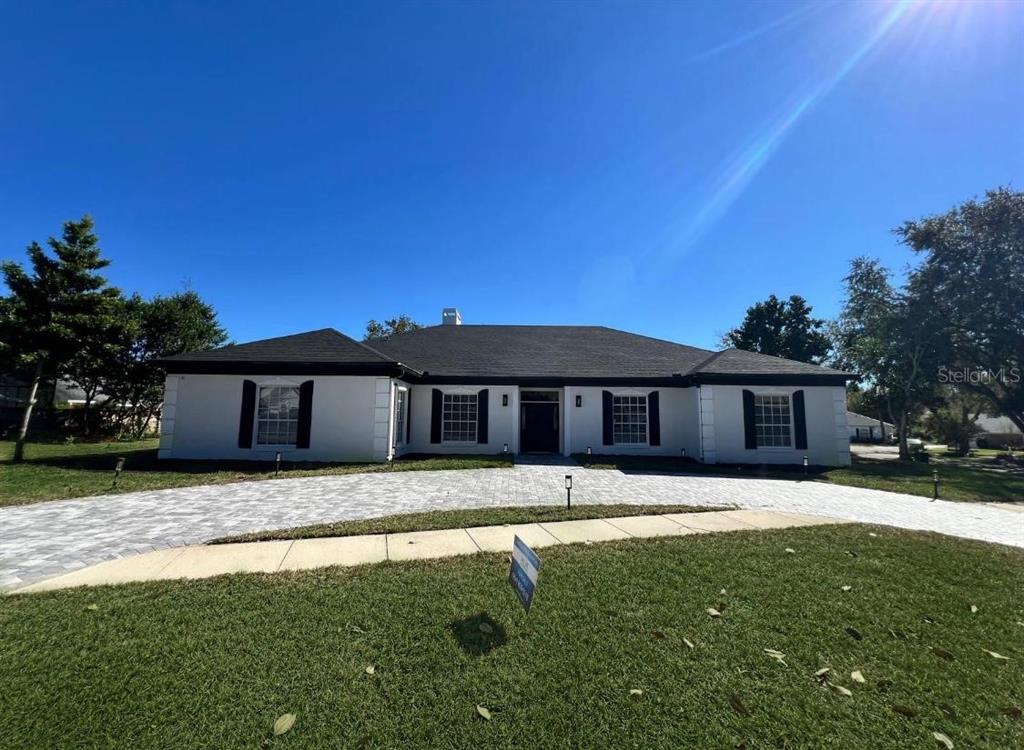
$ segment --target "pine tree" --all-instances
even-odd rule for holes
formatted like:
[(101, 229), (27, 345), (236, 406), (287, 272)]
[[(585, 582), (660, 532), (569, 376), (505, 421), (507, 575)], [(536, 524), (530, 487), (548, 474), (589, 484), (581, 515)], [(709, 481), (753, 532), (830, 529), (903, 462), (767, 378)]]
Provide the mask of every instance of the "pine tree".
[(92, 217), (85, 215), (81, 220), (65, 222), (60, 240), (52, 237), (47, 241), (52, 255), (35, 242), (27, 247), (30, 272), (15, 262), (4, 262), (0, 269), (10, 294), (4, 301), (0, 318), (0, 340), (5, 360), (32, 372), (29, 394), (18, 429), (13, 461), (23, 461), (24, 443), (41, 381), (47, 377), (57, 377), (75, 357), (84, 342), (93, 340), (107, 327), (113, 303), (121, 296), (98, 272), (109, 264), (101, 255)]

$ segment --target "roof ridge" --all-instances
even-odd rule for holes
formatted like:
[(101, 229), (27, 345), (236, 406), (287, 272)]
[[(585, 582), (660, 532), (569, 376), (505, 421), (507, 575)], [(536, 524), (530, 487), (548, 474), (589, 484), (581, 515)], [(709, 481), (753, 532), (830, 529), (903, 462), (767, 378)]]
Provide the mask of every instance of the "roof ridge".
[(710, 364), (723, 354), (729, 350), (729, 348), (711, 353), (713, 354), (707, 358), (698, 363), (692, 368), (689, 370), (688, 374), (700, 372), (702, 368)]
[(688, 349), (712, 353), (712, 356), (722, 353), (688, 344), (684, 344), (666, 339), (610, 327), (610, 326), (599, 325), (597, 326), (587, 326), (601, 329), (658, 342), (686, 348)]
[[(294, 338), (327, 331), (336, 331), (332, 328), (327, 327), (313, 330), (267, 337), (250, 341), (228, 343), (214, 349), (205, 351), (218, 351), (223, 349), (247, 346), (286, 339)], [(184, 352), (184, 354), (190, 354), (196, 352)]]
[(332, 327), (329, 327), (321, 330), (329, 331), (338, 336), (348, 341), (353, 343), (366, 350), (385, 361), (391, 363), (395, 363), (396, 360), (371, 347), (365, 343), (357, 340), (343, 333)]

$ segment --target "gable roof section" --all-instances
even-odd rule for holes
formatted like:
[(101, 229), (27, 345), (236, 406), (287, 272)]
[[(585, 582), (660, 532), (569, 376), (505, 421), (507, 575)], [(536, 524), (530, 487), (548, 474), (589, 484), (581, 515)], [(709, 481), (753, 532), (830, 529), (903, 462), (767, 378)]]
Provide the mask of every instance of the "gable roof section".
[(264, 374), (284, 373), (331, 374), (395, 374), (399, 368), (395, 362), (374, 349), (331, 328), (239, 344), (233, 344), (208, 351), (187, 353), (166, 358), (161, 362), (171, 373), (241, 373)]
[(851, 376), (836, 370), (734, 349), (717, 352), (599, 326), (442, 325), (418, 329), (365, 345), (331, 328), (223, 347), (207, 352), (188, 353), (167, 358), (162, 363), (170, 373), (281, 374), (366, 374), (399, 376), (417, 382), (446, 383), (521, 383), (538, 385), (644, 383), (682, 386), (703, 383), (787, 383), (844, 384)]

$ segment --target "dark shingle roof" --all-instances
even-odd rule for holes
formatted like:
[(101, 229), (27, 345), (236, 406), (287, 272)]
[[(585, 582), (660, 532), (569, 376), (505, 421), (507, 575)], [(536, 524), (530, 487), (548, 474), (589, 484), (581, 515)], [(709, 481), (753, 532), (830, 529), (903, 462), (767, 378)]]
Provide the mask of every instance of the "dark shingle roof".
[(166, 362), (297, 362), (334, 363), (389, 363), (389, 359), (365, 344), (360, 343), (332, 328), (325, 328), (309, 332), (267, 339), (241, 344), (233, 344), (208, 351), (187, 353), (166, 358)]
[(742, 374), (777, 375), (805, 374), (812, 375), (831, 375), (840, 376), (848, 374), (841, 371), (816, 365), (734, 348), (730, 348), (716, 354), (693, 372), (705, 374), (731, 375)]
[[(847, 422), (849, 427), (857, 427), (878, 426), (879, 422), (877, 418), (862, 415), (851, 411), (847, 411)], [(893, 425), (887, 422), (883, 423), (888, 427), (893, 427)]]
[(440, 325), (393, 336), (388, 339), (372, 342), (375, 348), (401, 362), (432, 375), (508, 377), (664, 377), (685, 373), (711, 355), (710, 351), (603, 327), (575, 326)]
[(778, 377), (821, 378), (841, 382), (846, 373), (804, 363), (733, 349), (717, 352), (604, 327), (591, 326), (441, 325), (420, 329), (363, 344), (331, 328), (170, 357), (164, 361), (170, 372), (304, 372), (339, 373), (353, 371), (403, 375), (399, 363), (412, 371), (412, 377), (512, 379), (664, 379), (691, 375), (695, 382), (722, 382), (742, 376), (758, 379)]

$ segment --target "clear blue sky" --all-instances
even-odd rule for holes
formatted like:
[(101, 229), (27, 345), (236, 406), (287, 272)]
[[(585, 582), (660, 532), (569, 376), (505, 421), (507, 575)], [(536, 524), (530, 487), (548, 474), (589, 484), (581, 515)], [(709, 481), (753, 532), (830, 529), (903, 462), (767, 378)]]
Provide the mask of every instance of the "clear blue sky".
[(240, 341), (328, 326), (359, 336), (367, 319), (403, 313), (436, 324), (443, 306), (459, 306), (467, 323), (602, 323), (708, 347), (759, 298), (800, 293), (825, 317), (836, 312), (849, 259), (874, 254), (898, 269), (912, 260), (889, 231), (906, 219), (941, 211), (992, 186), (1024, 184), (1024, 4), (1013, 2), (835, 3), (516, 3), (1, 2), (0, 16), (0, 257), (22, 259), (25, 244), (59, 232), (61, 221), (92, 212), (117, 286), (144, 294), (173, 293), (188, 283), (215, 306), (233, 338)]

